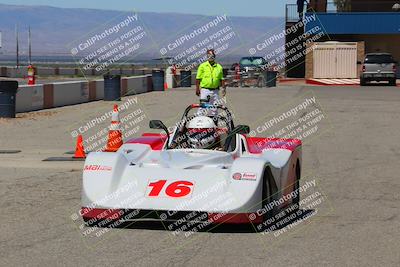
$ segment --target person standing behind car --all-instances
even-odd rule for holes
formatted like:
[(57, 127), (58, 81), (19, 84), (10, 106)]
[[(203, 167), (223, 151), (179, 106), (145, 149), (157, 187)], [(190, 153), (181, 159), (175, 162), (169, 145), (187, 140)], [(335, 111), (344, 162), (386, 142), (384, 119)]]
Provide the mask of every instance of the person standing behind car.
[(297, 9), (299, 16), (299, 20), (300, 22), (303, 18), (304, 8), (305, 2), (306, 4), (306, 0), (297, 0)]
[[(223, 71), (222, 66), (215, 61), (216, 56), (214, 51), (214, 49), (207, 50), (207, 61), (201, 64), (198, 68), (196, 79), (196, 95), (200, 97), (200, 103), (207, 103), (213, 105), (219, 103), (220, 98), (219, 95), (220, 87), (222, 87), (221, 93), (224, 98), (226, 94), (226, 87), (224, 82)], [(217, 112), (213, 110), (211, 116), (215, 116)]]

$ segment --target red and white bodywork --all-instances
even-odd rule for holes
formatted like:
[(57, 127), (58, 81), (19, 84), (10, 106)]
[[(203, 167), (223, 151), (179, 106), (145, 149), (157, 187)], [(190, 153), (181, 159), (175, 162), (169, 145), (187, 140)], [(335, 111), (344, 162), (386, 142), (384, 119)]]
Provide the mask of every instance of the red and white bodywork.
[[(228, 149), (223, 151), (199, 149), (170, 149), (170, 145), (179, 134), (178, 126), (169, 142), (164, 134), (144, 134), (127, 142), (115, 153), (106, 152), (90, 153), (86, 160), (83, 175), (82, 208), (82, 216), (87, 221), (94, 218), (98, 219), (112, 217), (113, 219), (130, 221), (141, 220), (177, 220), (178, 215), (194, 212), (206, 214), (201, 220), (210, 220), (214, 223), (261, 223), (266, 215), (259, 212), (265, 205), (278, 200), (298, 189), (298, 182), (300, 178), (301, 156), (301, 141), (292, 139), (281, 139), (250, 137), (241, 133), (234, 134), (230, 140), (231, 144)], [(294, 198), (284, 198), (288, 200), (281, 203), (275, 208), (282, 208), (293, 203)], [(135, 211), (133, 216), (124, 219), (122, 211)], [(258, 217), (249, 219), (250, 213), (256, 213)]]

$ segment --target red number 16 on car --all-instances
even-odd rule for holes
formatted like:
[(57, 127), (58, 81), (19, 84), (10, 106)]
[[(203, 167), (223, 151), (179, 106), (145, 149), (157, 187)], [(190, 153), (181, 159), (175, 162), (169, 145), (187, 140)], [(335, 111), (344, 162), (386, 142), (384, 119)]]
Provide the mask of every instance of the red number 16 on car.
[(150, 181), (147, 188), (146, 192), (146, 196), (155, 198), (159, 197), (178, 198), (186, 198), (191, 196), (193, 191), (194, 183), (187, 181), (175, 181), (160, 180), (156, 181)]

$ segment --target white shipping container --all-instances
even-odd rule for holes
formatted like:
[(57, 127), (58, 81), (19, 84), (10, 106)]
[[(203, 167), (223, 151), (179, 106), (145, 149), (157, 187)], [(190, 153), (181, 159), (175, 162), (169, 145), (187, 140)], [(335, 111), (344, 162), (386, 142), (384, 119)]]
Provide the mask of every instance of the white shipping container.
[(340, 78), (357, 78), (357, 43), (351, 42), (352, 43), (346, 42), (324, 42), (318, 43), (318, 41), (315, 45), (313, 52), (313, 71), (314, 73), (313, 78), (329, 78), (333, 79)]

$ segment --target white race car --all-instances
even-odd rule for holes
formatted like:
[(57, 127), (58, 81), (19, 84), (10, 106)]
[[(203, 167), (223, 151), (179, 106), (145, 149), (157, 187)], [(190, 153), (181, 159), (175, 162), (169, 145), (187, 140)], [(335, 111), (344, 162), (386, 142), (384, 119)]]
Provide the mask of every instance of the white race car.
[[(107, 152), (90, 153), (86, 160), (83, 175), (82, 206), (81, 214), (86, 223), (90, 225), (105, 226), (111, 224), (148, 220), (157, 220), (167, 222), (174, 222), (178, 220), (217, 223), (261, 223), (278, 210), (299, 202), (299, 185), (302, 157), (300, 140), (252, 137), (248, 136), (250, 130), (248, 126), (240, 125), (235, 127), (229, 110), (223, 106), (212, 106), (205, 104), (193, 104), (187, 108), (181, 120), (176, 126), (172, 135), (161, 121), (150, 121), (150, 128), (163, 130), (163, 133), (146, 133), (125, 143), (118, 151), (113, 153)], [(216, 111), (214, 116), (208, 116), (210, 110)]]

